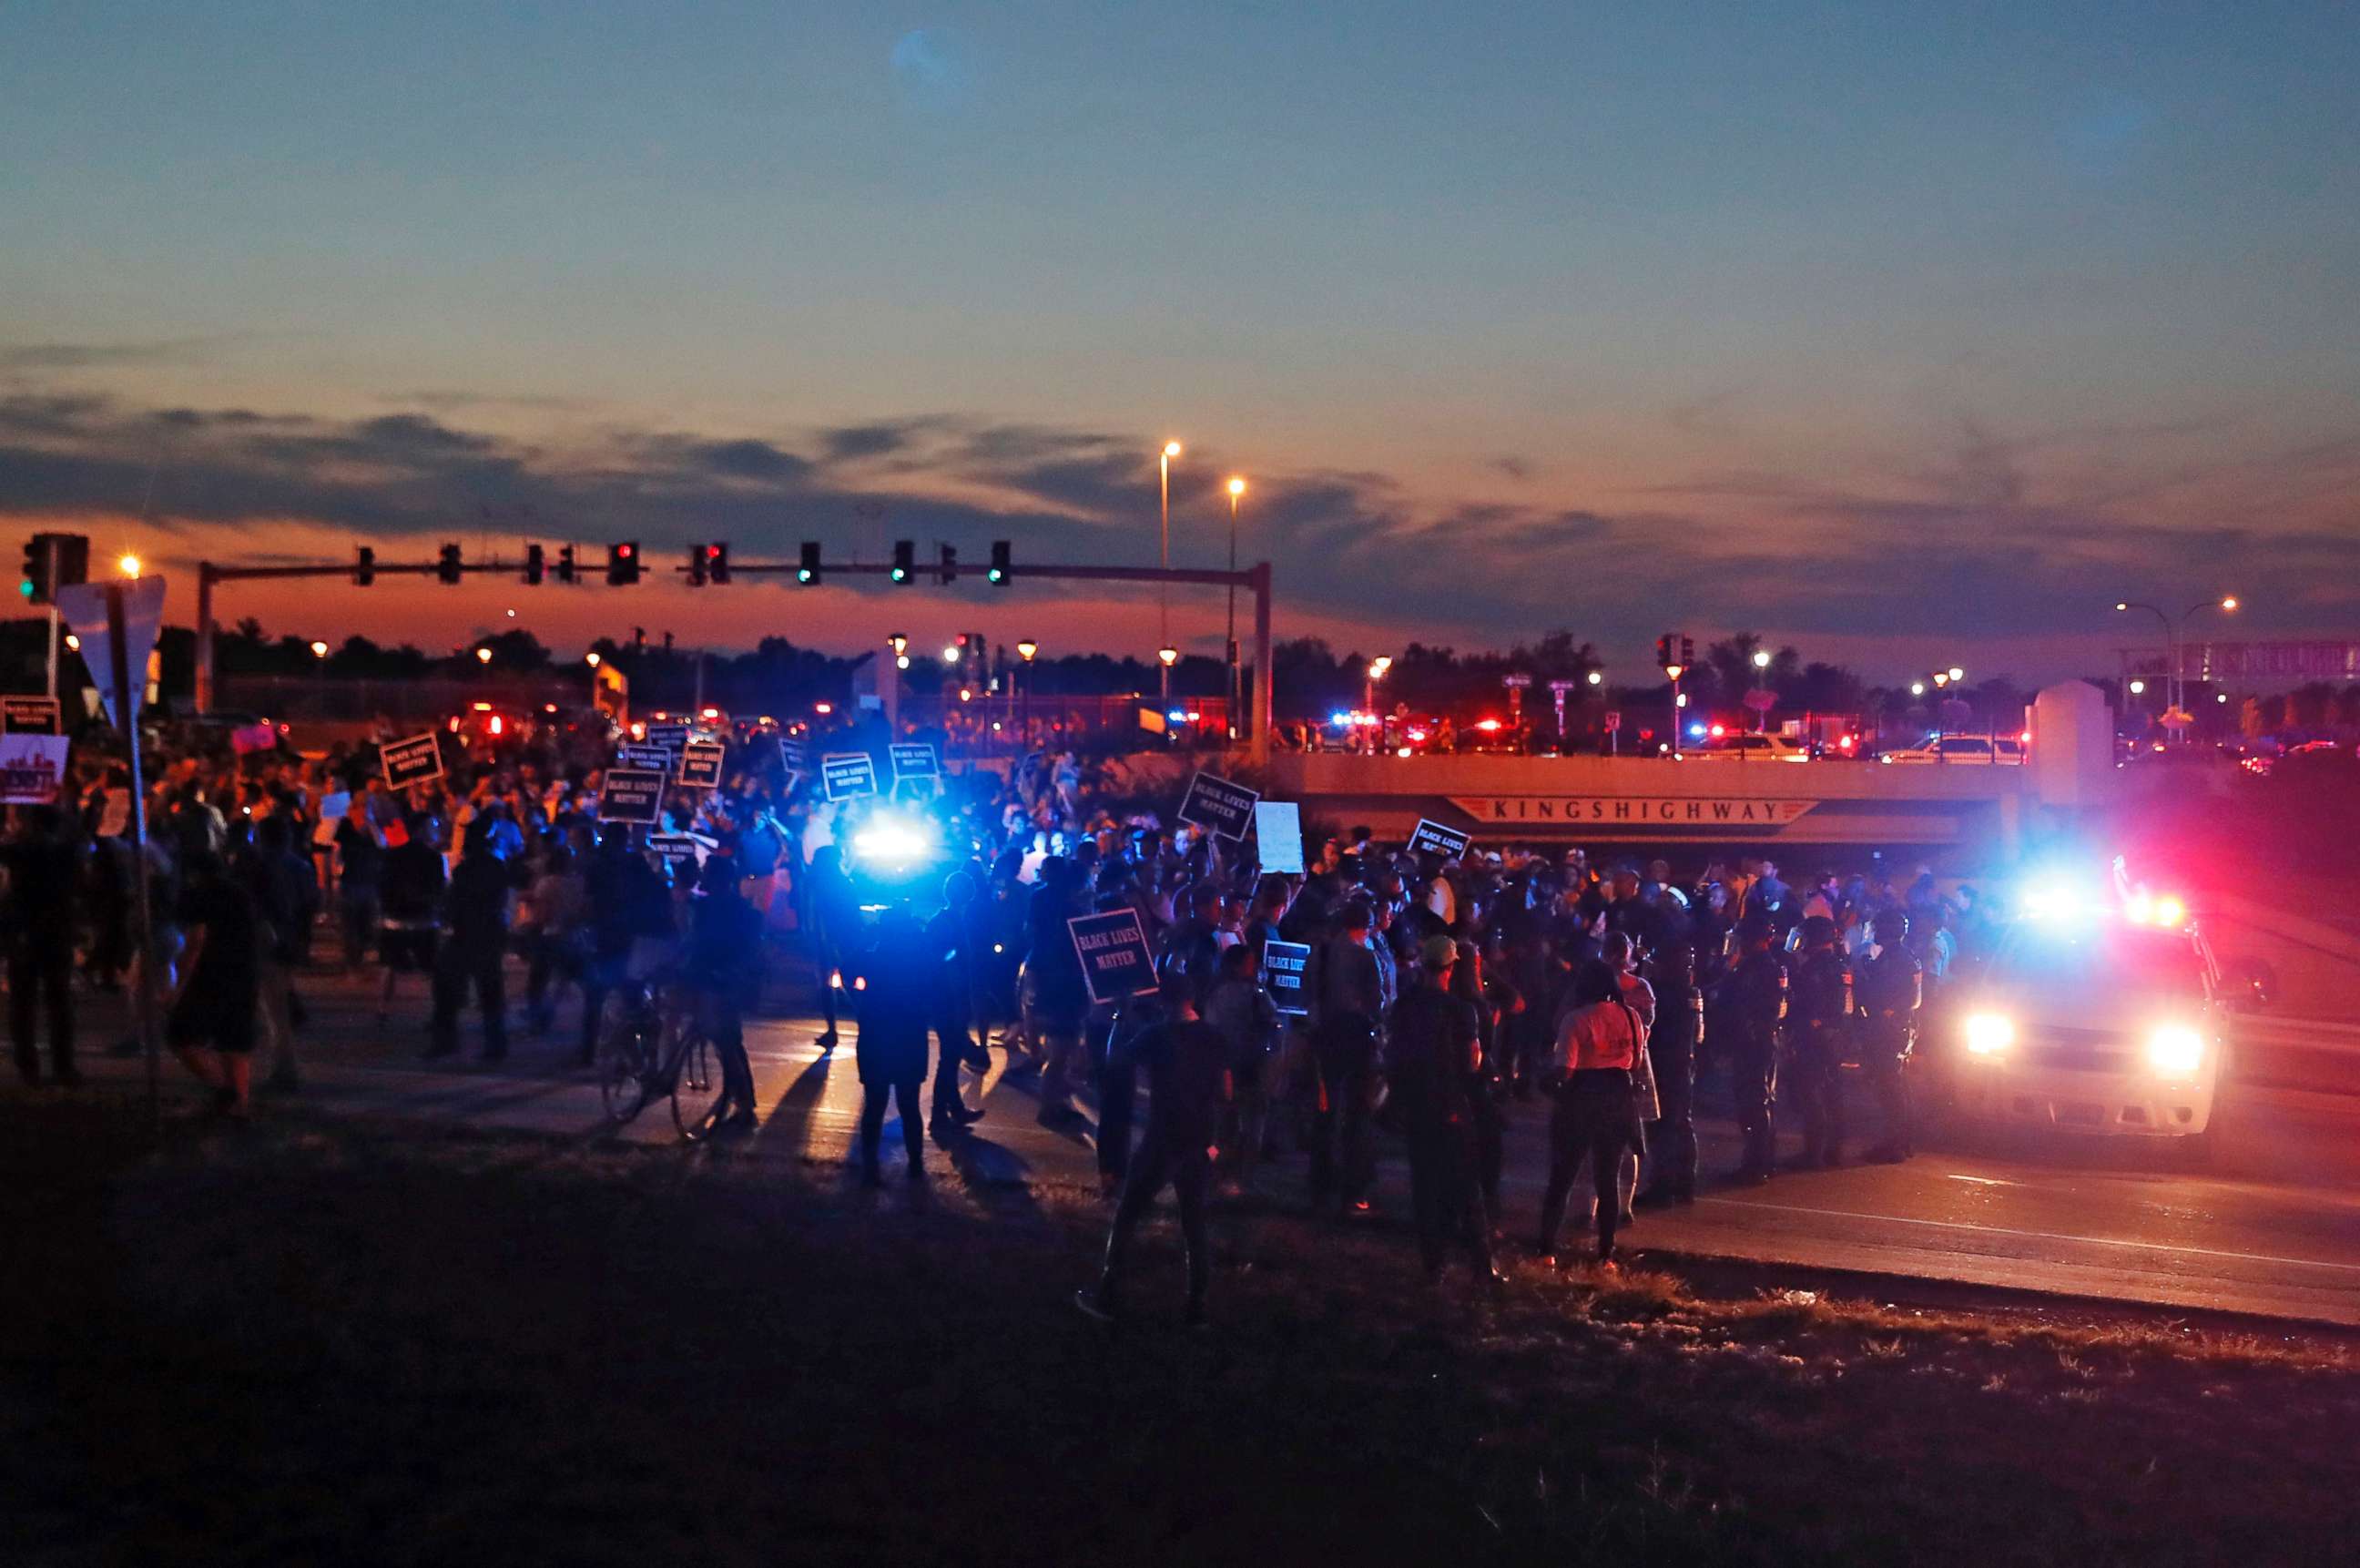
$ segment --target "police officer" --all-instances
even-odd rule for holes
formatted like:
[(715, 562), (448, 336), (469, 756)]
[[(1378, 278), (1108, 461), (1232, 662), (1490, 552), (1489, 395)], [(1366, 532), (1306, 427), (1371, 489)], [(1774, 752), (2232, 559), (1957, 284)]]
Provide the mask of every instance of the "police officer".
[(1458, 946), (1448, 935), (1427, 936), (1420, 948), (1420, 982), (1391, 1010), (1386, 1059), (1388, 1079), (1406, 1135), (1415, 1218), (1421, 1259), (1429, 1280), (1439, 1279), (1447, 1249), (1454, 1243), (1464, 1247), (1478, 1279), (1498, 1283), (1490, 1251), (1491, 1218), (1481, 1195), (1475, 1097), (1483, 1092), (1479, 1021), (1474, 1007), (1452, 992), (1451, 981), (1459, 959)]
[(1835, 923), (1826, 916), (1811, 916), (1799, 925), (1800, 954), (1794, 970), (1791, 1005), (1786, 1036), (1803, 1126), (1804, 1146), (1797, 1168), (1826, 1168), (1841, 1164), (1844, 1132), (1841, 1076), (1853, 1010), (1853, 983), (1849, 963), (1840, 946)]
[(1698, 1055), (1705, 1032), (1704, 995), (1699, 981), (1696, 937), (1692, 925), (1684, 919), (1666, 920), (1666, 936), (1648, 969), (1656, 997), (1656, 1017), (1648, 1046), (1657, 1089), (1659, 1116), (1646, 1135), (1652, 1179), (1639, 1201), (1648, 1205), (1694, 1202), (1699, 1157), (1693, 1107)]
[(1861, 1058), (1877, 1099), (1885, 1132), (1885, 1139), (1866, 1151), (1866, 1158), (1878, 1163), (1900, 1163), (1913, 1153), (1912, 1105), (1907, 1073), (1924, 997), (1923, 966), (1907, 946), (1907, 917), (1896, 909), (1877, 914), (1869, 925), (1868, 944), (1858, 965), (1857, 994), (1861, 1021)]
[(1773, 948), (1774, 926), (1767, 916), (1756, 912), (1746, 915), (1736, 930), (1738, 958), (1723, 983), (1721, 1011), (1729, 1028), (1728, 1047), (1733, 1102), (1744, 1149), (1736, 1179), (1752, 1185), (1768, 1181), (1773, 1172), (1775, 1144), (1773, 1117), (1780, 1031), (1787, 1011), (1788, 974), (1782, 958)]

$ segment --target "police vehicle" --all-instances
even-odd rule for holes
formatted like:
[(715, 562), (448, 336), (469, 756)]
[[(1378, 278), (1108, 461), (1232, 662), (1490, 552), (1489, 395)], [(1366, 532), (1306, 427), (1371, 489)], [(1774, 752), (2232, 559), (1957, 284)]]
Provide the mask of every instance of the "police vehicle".
[(2118, 872), (2114, 888), (2092, 894), (2061, 881), (2031, 884), (1979, 978), (1969, 984), (1947, 1051), (1953, 1110), (1967, 1117), (2096, 1135), (2183, 1140), (2200, 1156), (2205, 1150), (2234, 1015), (2246, 1001), (2231, 984), (2181, 898), (2126, 884)]

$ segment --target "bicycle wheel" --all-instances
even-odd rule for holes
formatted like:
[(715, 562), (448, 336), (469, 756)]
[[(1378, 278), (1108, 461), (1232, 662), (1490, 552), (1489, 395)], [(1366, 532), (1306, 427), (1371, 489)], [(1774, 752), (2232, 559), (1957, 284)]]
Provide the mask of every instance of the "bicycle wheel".
[(714, 1126), (725, 1095), (724, 1081), (717, 1050), (701, 1031), (690, 1034), (682, 1043), (671, 1083), (672, 1112), (677, 1128), (684, 1139), (694, 1142), (707, 1135)]
[(601, 1041), (595, 1069), (606, 1114), (617, 1124), (628, 1123), (642, 1110), (647, 1098), (647, 1078), (651, 1066), (652, 1049), (648, 1032), (640, 1020), (626, 1018), (610, 1028)]

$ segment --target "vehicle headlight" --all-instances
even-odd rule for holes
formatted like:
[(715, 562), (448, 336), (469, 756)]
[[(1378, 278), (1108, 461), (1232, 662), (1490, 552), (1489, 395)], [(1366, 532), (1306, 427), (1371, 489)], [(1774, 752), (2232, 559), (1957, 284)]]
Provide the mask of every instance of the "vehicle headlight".
[(902, 820), (880, 818), (860, 829), (852, 839), (852, 848), (857, 859), (890, 866), (905, 865), (931, 855), (933, 847), (930, 838), (913, 824)]
[(2145, 1046), (2145, 1055), (2148, 1067), (2158, 1074), (2180, 1076), (2193, 1073), (2202, 1063), (2205, 1047), (2203, 1036), (2195, 1029), (2184, 1025), (2159, 1025), (2148, 1034)]
[(1994, 1013), (1976, 1013), (1967, 1016), (1962, 1026), (1967, 1051), (1973, 1055), (1991, 1056), (2005, 1052), (2015, 1042), (2016, 1032), (2013, 1020), (2004, 1014)]

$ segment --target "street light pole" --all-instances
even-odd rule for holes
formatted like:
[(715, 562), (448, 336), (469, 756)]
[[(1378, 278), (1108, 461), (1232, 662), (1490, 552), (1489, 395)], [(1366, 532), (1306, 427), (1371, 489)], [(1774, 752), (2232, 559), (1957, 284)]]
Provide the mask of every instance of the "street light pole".
[[(1227, 691), (1226, 728), (1229, 738), (1234, 741), (1238, 736), (1237, 710), (1240, 696), (1239, 649), (1235, 613), (1236, 585), (1233, 580), (1228, 587), (1227, 634), (1228, 686)], [(1242, 477), (1231, 477), (1227, 483), (1229, 505), (1229, 568), (1232, 574), (1236, 573), (1240, 500), (1247, 486)]]
[[(1169, 540), (1169, 469), (1171, 461), (1182, 454), (1181, 443), (1170, 439), (1163, 446), (1159, 459), (1160, 487), (1160, 568), (1167, 574), (1170, 568)], [(1159, 649), (1170, 646), (1169, 621), (1169, 582), (1159, 579)], [(1160, 681), (1161, 707), (1168, 711), (1170, 701), (1170, 662), (1164, 662)]]

